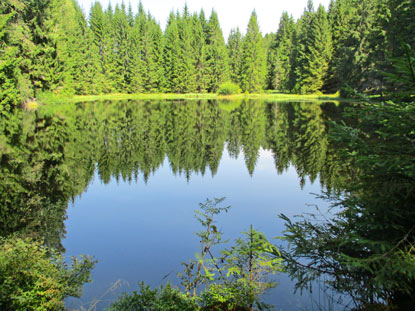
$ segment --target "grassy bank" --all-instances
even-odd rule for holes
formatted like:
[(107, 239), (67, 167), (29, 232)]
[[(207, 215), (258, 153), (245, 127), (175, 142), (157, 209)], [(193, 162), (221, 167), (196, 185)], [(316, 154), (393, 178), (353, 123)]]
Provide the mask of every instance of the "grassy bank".
[(310, 94), (306, 95), (273, 93), (248, 94), (224, 95), (219, 95), (212, 93), (191, 93), (185, 94), (163, 93), (154, 93), (144, 94), (140, 93), (138, 94), (114, 94), (92, 95), (78, 95), (70, 97), (66, 97), (49, 94), (41, 97), (40, 102), (45, 104), (65, 102), (77, 103), (79, 102), (102, 101), (107, 100), (111, 101), (118, 100), (161, 100), (168, 99), (172, 100), (175, 99), (198, 100), (207, 99), (228, 100), (257, 99), (283, 101), (293, 100), (298, 101), (320, 100), (325, 101), (327, 100), (334, 101), (345, 100), (340, 98), (338, 94)]

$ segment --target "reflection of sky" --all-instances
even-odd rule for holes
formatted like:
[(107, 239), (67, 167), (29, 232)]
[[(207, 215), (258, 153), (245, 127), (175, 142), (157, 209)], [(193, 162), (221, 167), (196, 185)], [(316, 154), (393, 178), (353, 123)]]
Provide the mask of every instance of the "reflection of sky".
[[(145, 184), (143, 178), (131, 183), (113, 180), (107, 185), (103, 184), (97, 175), (84, 194), (68, 209), (68, 219), (66, 223), (67, 237), (63, 242), (69, 256), (81, 254), (91, 254), (99, 261), (93, 273), (93, 283), (86, 286), (82, 300), (86, 302), (95, 297), (101, 296), (118, 278), (126, 281), (131, 285), (123, 290), (137, 289), (137, 282), (142, 280), (153, 286), (159, 285), (163, 276), (173, 271), (171, 281), (176, 282), (175, 273), (181, 271), (180, 263), (192, 258), (198, 250), (198, 239), (193, 233), (201, 229), (194, 217), (194, 210), (207, 198), (226, 196), (224, 204), (233, 206), (229, 212), (218, 217), (218, 225), (223, 228), (225, 239), (233, 239), (252, 225), (257, 229), (265, 233), (269, 238), (282, 235), (283, 223), (277, 216), (280, 212), (290, 216), (313, 210), (308, 204), (318, 203), (319, 207), (325, 208), (326, 203), (317, 201), (311, 193), (320, 193), (320, 183), (307, 184), (300, 190), (299, 179), (293, 166), (281, 175), (276, 172), (272, 152), (261, 150), (253, 176), (249, 175), (242, 155), (237, 159), (231, 159), (224, 151), (217, 174), (213, 178), (208, 170), (204, 176), (193, 174), (188, 182), (184, 176), (173, 176), (167, 159), (164, 164)], [(286, 277), (280, 277), (280, 285), (267, 297), (280, 310), (300, 310), (300, 304), (307, 304), (309, 297), (293, 297), (291, 286)], [(108, 300), (114, 296), (107, 295)]]

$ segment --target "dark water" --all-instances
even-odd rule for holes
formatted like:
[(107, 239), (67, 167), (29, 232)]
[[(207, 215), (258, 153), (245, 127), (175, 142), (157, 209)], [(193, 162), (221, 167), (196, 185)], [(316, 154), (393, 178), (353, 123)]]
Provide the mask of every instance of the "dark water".
[[(93, 283), (86, 286), (81, 300), (68, 300), (67, 306), (71, 308), (89, 307), (92, 300), (102, 300), (95, 309), (103, 310), (120, 291), (136, 290), (138, 281), (144, 281), (154, 287), (166, 282), (179, 283), (174, 274), (182, 270), (181, 262), (190, 260), (199, 249), (198, 239), (193, 233), (201, 229), (194, 217), (194, 210), (207, 198), (226, 197), (225, 204), (233, 206), (227, 214), (220, 215), (218, 222), (224, 233), (224, 238), (232, 241), (252, 225), (271, 239), (283, 235), (284, 225), (278, 215), (283, 213), (288, 216), (315, 211), (315, 205), (324, 213), (327, 209), (327, 203), (317, 199), (314, 194), (326, 189), (334, 189), (342, 177), (341, 166), (327, 140), (327, 123), (338, 118), (341, 107), (333, 103), (306, 102), (298, 103), (279, 103), (248, 100), (237, 102), (191, 101), (112, 102), (63, 105), (34, 112), (24, 112), (4, 124), (4, 134), (0, 141), (1, 169), (3, 188), (2, 201), (10, 207), (8, 215), (2, 214), (2, 235), (17, 231), (45, 238), (47, 243), (64, 251), (67, 256), (86, 254), (93, 256), (99, 261), (93, 273)], [(277, 310), (309, 310), (326, 300), (323, 293), (293, 295), (293, 282), (283, 275), (276, 275), (276, 279), (280, 284), (266, 296), (266, 300), (275, 305)], [(113, 284), (120, 284), (114, 292), (110, 289)]]

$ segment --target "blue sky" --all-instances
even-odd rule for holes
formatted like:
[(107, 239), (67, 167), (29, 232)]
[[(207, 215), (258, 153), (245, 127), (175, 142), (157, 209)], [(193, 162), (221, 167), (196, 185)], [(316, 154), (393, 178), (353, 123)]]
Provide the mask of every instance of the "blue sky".
[[(203, 8), (208, 17), (213, 7), (218, 14), (221, 26), (226, 40), (231, 29), (239, 27), (242, 32), (245, 32), (251, 12), (255, 9), (257, 13), (261, 30), (263, 34), (276, 31), (278, 27), (279, 19), (284, 10), (291, 14), (296, 18), (300, 17), (307, 3), (307, 0), (257, 0), (253, 1), (239, 0), (142, 0), (143, 5), (145, 10), (150, 12), (160, 23), (161, 27), (164, 29), (167, 17), (171, 10), (182, 10), (186, 2), (191, 12), (198, 11)], [(87, 14), (91, 6), (96, 0), (76, 0)], [(314, 0), (314, 5), (316, 9), (320, 3), (327, 8), (331, 0)], [(139, 0), (124, 0), (125, 4), (131, 3), (134, 12), (138, 11), (137, 10)], [(109, 0), (99, 0), (105, 9), (108, 5)], [(123, 0), (110, 0), (113, 7), (117, 3), (121, 3)]]

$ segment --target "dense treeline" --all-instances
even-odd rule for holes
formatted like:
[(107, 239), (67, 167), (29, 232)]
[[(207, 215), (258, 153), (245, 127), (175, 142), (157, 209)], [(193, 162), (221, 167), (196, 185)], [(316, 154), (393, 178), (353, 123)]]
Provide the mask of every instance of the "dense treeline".
[(405, 57), (404, 43), (415, 46), (415, 0), (333, 0), (327, 10), (321, 5), (316, 10), (310, 0), (302, 16), (296, 21), (286, 11), (282, 14), (277, 32), (263, 37), (255, 11), (251, 15), (246, 32), (242, 34), (238, 29), (232, 30), (226, 44), (215, 10), (207, 18), (203, 10), (198, 13), (190, 13), (186, 6), (182, 12), (171, 12), (164, 32), (151, 14), (146, 12), (140, 2), (137, 14), (133, 14), (132, 8), (124, 5), (104, 8), (96, 1), (86, 17), (75, 0), (5, 0), (0, 5), (0, 90), (1, 110), (7, 110), (27, 99), (36, 97), (39, 93), (49, 91), (60, 94), (95, 94), (119, 92), (131, 93), (142, 92), (215, 92), (222, 83), (232, 81), (240, 86), (243, 92), (260, 92), (266, 89), (296, 93), (335, 92), (347, 86), (362, 92), (377, 94), (399, 90), (400, 85), (386, 77), (383, 73), (398, 70), (392, 66), (394, 60)]

